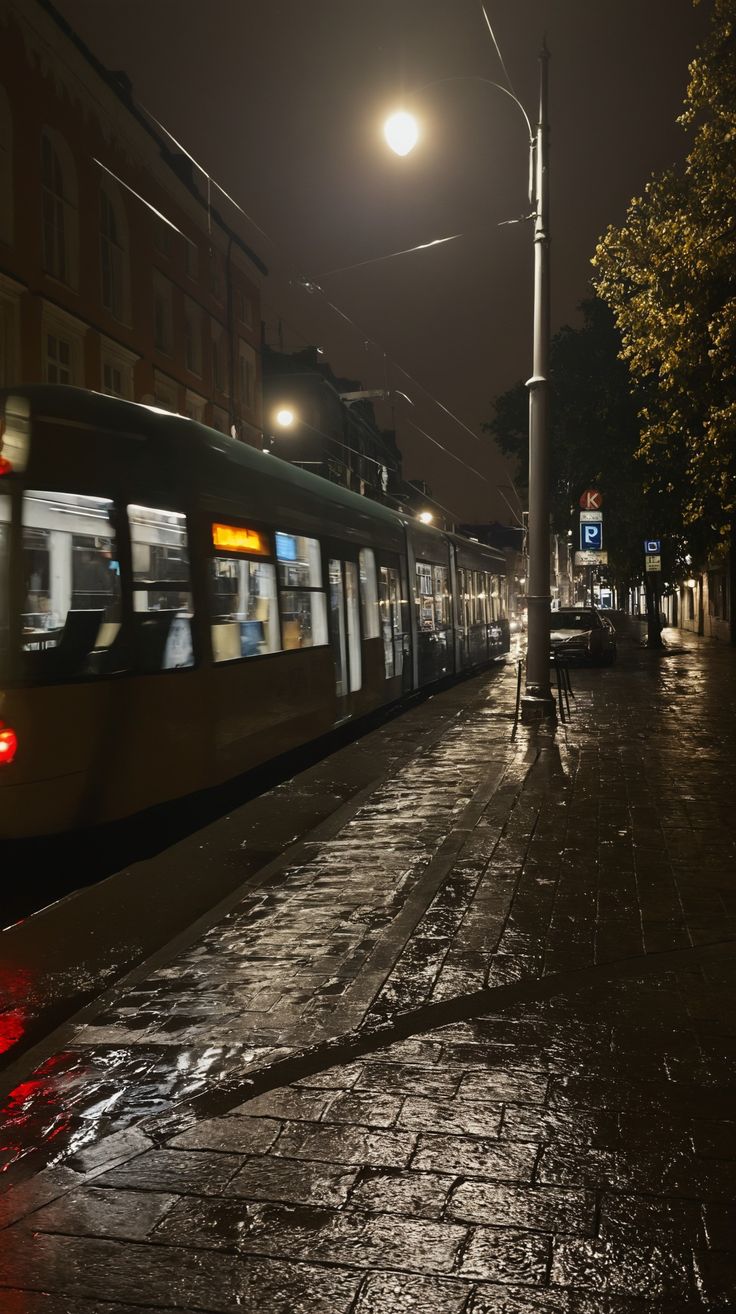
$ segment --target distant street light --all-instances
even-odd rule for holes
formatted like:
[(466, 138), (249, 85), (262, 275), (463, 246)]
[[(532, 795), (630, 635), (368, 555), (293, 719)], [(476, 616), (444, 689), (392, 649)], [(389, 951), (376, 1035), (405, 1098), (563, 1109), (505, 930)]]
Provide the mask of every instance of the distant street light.
[(419, 513), (418, 518), (422, 523), (427, 524), (431, 524), (434, 518), (433, 513), (427, 510), (426, 510)]
[[(522, 113), (529, 133), (531, 200), (533, 208), (534, 239), (533, 369), (526, 386), (529, 390), (529, 473), (527, 639), (525, 694), (522, 699), (522, 720), (555, 719), (556, 711), (550, 684), (550, 478), (548, 378), (550, 328), (548, 127), (547, 114), (549, 52), (544, 44), (540, 57), (539, 106), (538, 126), (535, 134), (523, 105), (509, 89), (488, 79), (447, 78), (439, 81), (476, 80), (487, 82), (510, 98)], [(399, 155), (406, 155), (415, 145), (419, 135), (416, 120), (404, 110), (385, 120), (384, 134), (391, 149)]]
[(293, 426), (296, 420), (296, 413), (289, 407), (281, 407), (276, 412), (274, 417), (277, 425), (281, 428), (289, 428)]

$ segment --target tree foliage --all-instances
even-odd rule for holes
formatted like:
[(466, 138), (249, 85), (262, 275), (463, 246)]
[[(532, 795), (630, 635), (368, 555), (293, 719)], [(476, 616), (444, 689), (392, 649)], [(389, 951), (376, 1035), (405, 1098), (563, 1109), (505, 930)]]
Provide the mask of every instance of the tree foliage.
[(639, 395), (640, 454), (646, 470), (646, 486), (674, 498), (693, 544), (702, 552), (714, 539), (727, 533), (736, 514), (736, 208), (736, 0), (714, 0), (709, 33), (691, 66), (682, 124), (694, 131), (684, 169), (673, 169), (651, 180), (642, 196), (632, 201), (623, 227), (609, 227), (598, 246), (594, 260), (596, 292), (610, 305), (623, 343), (623, 355)]

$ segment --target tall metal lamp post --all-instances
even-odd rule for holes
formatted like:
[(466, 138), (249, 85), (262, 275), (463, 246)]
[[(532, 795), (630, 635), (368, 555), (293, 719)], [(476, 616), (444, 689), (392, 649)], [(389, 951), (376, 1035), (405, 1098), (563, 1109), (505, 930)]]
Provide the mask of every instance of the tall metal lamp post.
[[(549, 53), (544, 43), (540, 56), (539, 109), (537, 128), (533, 131), (526, 110), (514, 94), (505, 87), (488, 79), (471, 79), (487, 82), (511, 98), (522, 113), (529, 132), (530, 150), (530, 186), (534, 228), (533, 375), (526, 381), (529, 392), (529, 483), (526, 681), (521, 706), (523, 721), (554, 720), (556, 714), (550, 681), (550, 509), (549, 368), (550, 314), (548, 83)], [(385, 121), (384, 132), (389, 145), (399, 155), (408, 154), (419, 138), (416, 120), (404, 110)], [(440, 81), (468, 80), (449, 78)]]

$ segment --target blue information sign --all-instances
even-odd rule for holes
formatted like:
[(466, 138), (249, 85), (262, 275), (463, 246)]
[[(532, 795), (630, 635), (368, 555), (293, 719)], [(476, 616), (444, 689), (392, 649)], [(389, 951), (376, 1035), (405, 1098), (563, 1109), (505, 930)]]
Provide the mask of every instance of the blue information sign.
[(580, 549), (590, 551), (602, 549), (603, 537), (603, 529), (602, 522), (580, 522)]
[(645, 540), (644, 547), (645, 554), (659, 554), (661, 551), (661, 540), (655, 540)]

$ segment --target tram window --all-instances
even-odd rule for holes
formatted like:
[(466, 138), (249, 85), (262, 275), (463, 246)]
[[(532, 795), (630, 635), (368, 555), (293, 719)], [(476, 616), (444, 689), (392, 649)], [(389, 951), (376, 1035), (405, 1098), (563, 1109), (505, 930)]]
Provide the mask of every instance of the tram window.
[(344, 561), (346, 606), (347, 614), (347, 629), (349, 660), (350, 686), (351, 693), (361, 688), (362, 681), (359, 609), (358, 566), (353, 561)]
[(404, 639), (407, 623), (406, 606), (402, 598), (398, 570), (393, 567), (380, 566), (379, 595), (382, 633), (384, 646), (385, 678), (402, 675), (404, 658)]
[(373, 551), (369, 549), (361, 549), (359, 556), (360, 580), (360, 591), (364, 638), (370, 639), (379, 637), (381, 631), (380, 624), (375, 559)]
[(59, 679), (82, 675), (108, 674), (123, 665), (111, 650), (120, 630), (120, 583), (115, 534), (110, 518), (112, 500), (63, 492), (29, 491), (24, 495), (22, 543), (25, 595), (22, 613), (22, 648), (28, 655), (26, 666), (39, 678)]
[(450, 600), (448, 580), (448, 569), (443, 566), (434, 565), (433, 569), (435, 628), (444, 629), (449, 626), (449, 616)]
[(276, 652), (281, 648), (277, 599), (275, 566), (271, 562), (217, 556), (212, 561), (212, 643), (214, 661), (219, 662)]
[(423, 631), (433, 631), (435, 627), (435, 617), (432, 572), (432, 567), (425, 562), (416, 562), (417, 598), (419, 617), (419, 628)]
[(280, 604), (283, 648), (287, 650), (324, 645), (328, 642), (327, 614), (325, 594), (322, 588), (322, 571), (319, 541), (315, 539), (278, 531), (275, 536), (280, 590)]
[(136, 661), (139, 668), (148, 672), (192, 667), (194, 660), (192, 638), (192, 603), (186, 518), (183, 513), (137, 505), (128, 505), (133, 575), (133, 600), (135, 628)]

